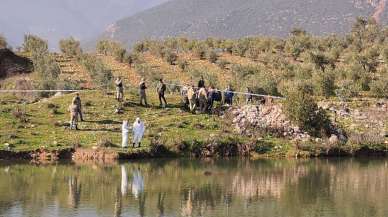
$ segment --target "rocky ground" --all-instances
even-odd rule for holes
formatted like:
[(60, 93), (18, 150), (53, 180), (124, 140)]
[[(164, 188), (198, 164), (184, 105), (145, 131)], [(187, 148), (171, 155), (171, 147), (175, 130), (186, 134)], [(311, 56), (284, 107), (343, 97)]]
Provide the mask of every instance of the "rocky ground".
[(306, 142), (310, 141), (327, 143), (331, 145), (344, 144), (348, 141), (348, 135), (352, 138), (366, 134), (370, 135), (375, 132), (377, 141), (388, 144), (387, 132), (388, 122), (387, 101), (381, 100), (375, 103), (368, 103), (368, 106), (362, 106), (351, 104), (344, 105), (334, 102), (321, 102), (320, 107), (327, 110), (332, 119), (332, 134), (327, 138), (315, 138), (302, 130), (288, 120), (282, 109), (281, 103), (266, 104), (258, 105), (246, 105), (229, 109), (226, 116), (230, 117), (236, 132), (246, 135), (257, 137), (269, 132), (281, 136), (288, 138), (294, 141), (299, 141)]

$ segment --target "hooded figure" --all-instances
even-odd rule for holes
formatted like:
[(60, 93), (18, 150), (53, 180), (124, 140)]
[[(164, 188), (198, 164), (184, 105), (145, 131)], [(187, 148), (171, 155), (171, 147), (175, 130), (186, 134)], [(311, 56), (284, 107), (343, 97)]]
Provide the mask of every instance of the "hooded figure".
[(128, 140), (129, 128), (128, 121), (123, 121), (122, 128), (122, 148), (127, 148), (128, 146)]
[(137, 143), (139, 148), (141, 145), (141, 140), (143, 136), (145, 131), (145, 127), (143, 122), (139, 119), (141, 118), (137, 118), (133, 124), (133, 146), (134, 148)]

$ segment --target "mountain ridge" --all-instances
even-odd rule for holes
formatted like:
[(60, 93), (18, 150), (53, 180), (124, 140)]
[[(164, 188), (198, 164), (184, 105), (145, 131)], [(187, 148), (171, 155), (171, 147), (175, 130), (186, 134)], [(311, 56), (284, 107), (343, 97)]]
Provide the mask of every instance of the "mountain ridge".
[(173, 0), (123, 19), (119, 20), (99, 37), (119, 41), (130, 47), (138, 41), (146, 39), (160, 39), (168, 37), (183, 36), (201, 39), (209, 37), (232, 38), (237, 38), (255, 35), (261, 35), (281, 37), (286, 37), (293, 28), (302, 28), (315, 35), (340, 34), (350, 31), (352, 25), (357, 17), (373, 17), (384, 25), (388, 22), (388, 17), (385, 12), (386, 0), (351, 0), (345, 1), (329, 0), (325, 1), (315, 0), (264, 0), (260, 1), (252, 0), (237, 1), (231, 0), (223, 0), (221, 4), (218, 0)]

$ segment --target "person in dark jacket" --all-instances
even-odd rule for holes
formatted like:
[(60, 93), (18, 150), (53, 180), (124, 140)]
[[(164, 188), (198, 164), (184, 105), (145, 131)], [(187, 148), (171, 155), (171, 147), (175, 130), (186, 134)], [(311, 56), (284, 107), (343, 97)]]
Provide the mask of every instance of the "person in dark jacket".
[(78, 116), (82, 122), (84, 121), (83, 117), (82, 108), (82, 104), (81, 99), (79, 93), (76, 93), (76, 96), (74, 97), (72, 102), (74, 102), (77, 107), (77, 119), (78, 121)]
[(208, 110), (211, 111), (213, 107), (214, 101), (215, 101), (217, 92), (216, 91), (214, 88), (214, 86), (210, 86), (208, 89)]
[(198, 82), (198, 89), (203, 88), (201, 87), (205, 87), (205, 82), (203, 76), (201, 76), (200, 80)]
[(226, 90), (225, 88), (224, 95), (224, 103), (230, 105), (234, 104), (233, 103), (234, 92), (233, 91), (230, 85), (229, 84)]
[(247, 87), (246, 92), (246, 104), (249, 104), (253, 102), (253, 94), (252, 96), (253, 92), (249, 87)]
[[(160, 107), (165, 107), (167, 106), (167, 102), (165, 98), (165, 92), (167, 88), (165, 83), (164, 83), (162, 78), (161, 80), (160, 78), (159, 83), (157, 87), (157, 91), (160, 103)], [(162, 101), (164, 101), (164, 106), (162, 102)]]

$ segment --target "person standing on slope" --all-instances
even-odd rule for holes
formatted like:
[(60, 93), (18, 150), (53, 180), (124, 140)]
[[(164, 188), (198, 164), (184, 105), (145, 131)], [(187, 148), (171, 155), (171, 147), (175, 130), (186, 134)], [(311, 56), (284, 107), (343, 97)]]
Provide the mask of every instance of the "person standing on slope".
[[(159, 83), (157, 87), (157, 91), (160, 103), (160, 107), (164, 107), (164, 109), (167, 105), (167, 102), (165, 98), (165, 92), (167, 88), (165, 83), (164, 83), (162, 78), (161, 80), (160, 78)], [(162, 100), (163, 102), (164, 100), (164, 106), (163, 104)]]
[(143, 137), (145, 131), (145, 127), (143, 122), (139, 119), (141, 118), (136, 118), (135, 122), (133, 124), (133, 146), (134, 148), (137, 144), (139, 148), (141, 145), (141, 141)]
[(201, 76), (200, 80), (198, 82), (198, 89), (206, 87), (205, 86), (205, 82), (203, 76)]
[(77, 103), (75, 98), (74, 98), (70, 106), (69, 105), (70, 119), (70, 130), (78, 130), (78, 108)]
[(147, 87), (145, 83), (145, 79), (143, 77), (139, 85), (139, 89), (140, 101), (140, 105), (143, 105), (143, 100), (145, 104), (145, 106), (148, 106), (146, 96), (146, 91)]
[(73, 104), (74, 102), (77, 107), (77, 120), (78, 122), (78, 117), (80, 117), (80, 120), (83, 121), (84, 121), (82, 111), (82, 103), (80, 98), (79, 93), (76, 93), (76, 95), (73, 99)]
[(116, 88), (116, 100), (120, 102), (122, 102), (124, 97), (124, 95), (123, 90), (124, 92), (123, 82), (121, 77), (118, 77), (115, 82)]
[(208, 95), (207, 91), (206, 91), (205, 87), (201, 87), (198, 92), (199, 108), (199, 109), (201, 113), (205, 113), (207, 109)]

